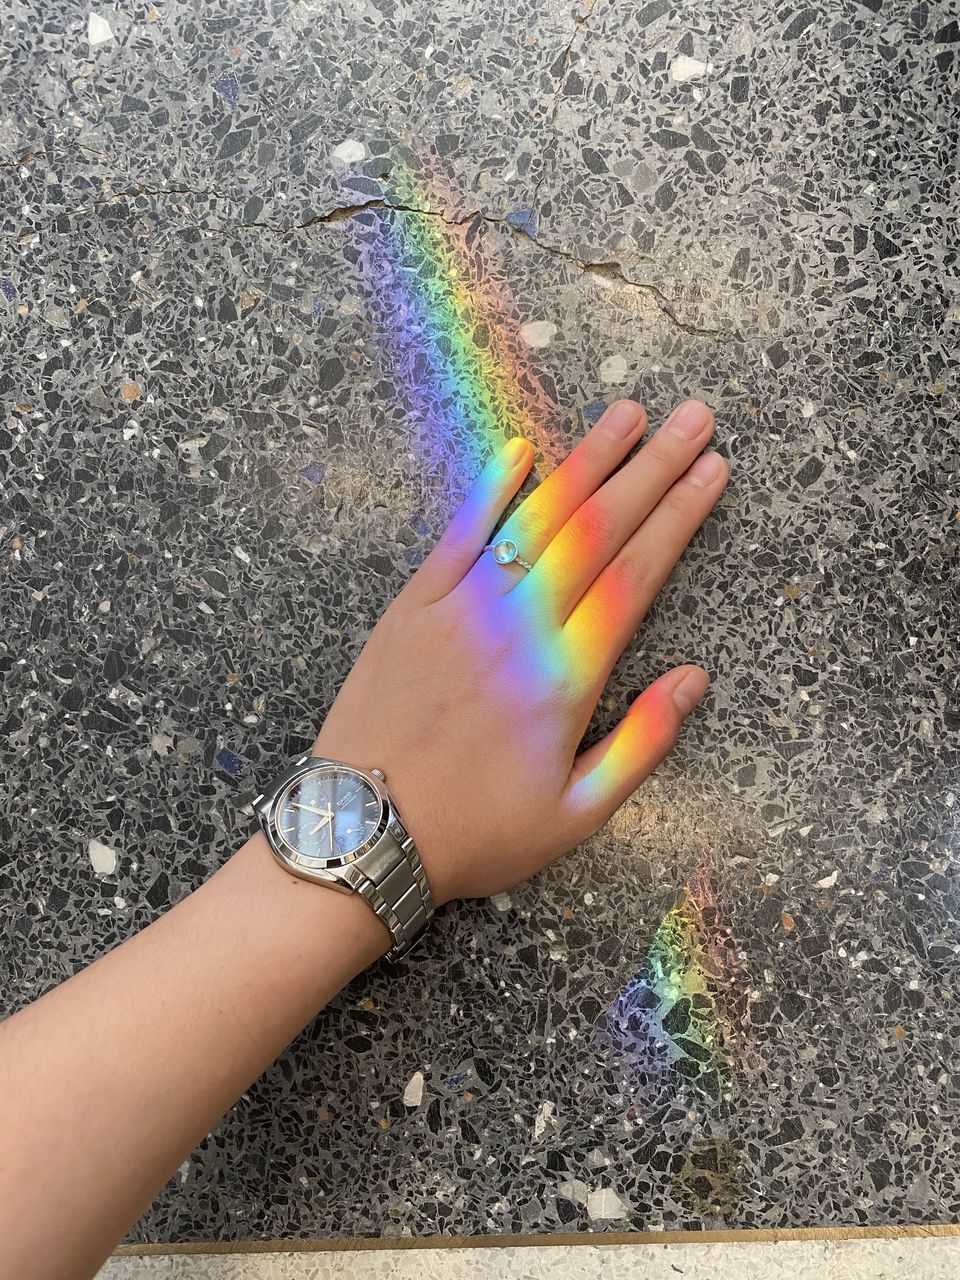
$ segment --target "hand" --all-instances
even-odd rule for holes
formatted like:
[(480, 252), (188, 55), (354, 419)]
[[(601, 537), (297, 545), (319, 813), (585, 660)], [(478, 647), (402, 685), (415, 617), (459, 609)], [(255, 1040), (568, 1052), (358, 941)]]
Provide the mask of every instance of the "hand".
[(381, 618), (336, 699), (317, 739), (315, 752), (362, 767), (381, 769), (417, 844), (436, 901), (493, 894), (521, 882), (596, 831), (672, 749), (682, 721), (707, 690), (710, 678), (697, 666), (682, 666), (659, 677), (637, 700), (607, 738), (577, 755), (578, 748), (610, 672), (691, 537), (714, 505), (727, 482), (727, 465), (717, 453), (701, 453), (713, 430), (712, 412), (697, 400), (681, 404), (631, 461), (612, 474), (644, 434), (648, 420), (641, 405), (624, 400), (613, 404), (572, 453), (512, 514), (498, 536), (512, 539), (533, 569), (498, 565), (484, 546), (530, 469), (534, 453), (527, 442), (515, 438), (491, 461), (432, 553)]

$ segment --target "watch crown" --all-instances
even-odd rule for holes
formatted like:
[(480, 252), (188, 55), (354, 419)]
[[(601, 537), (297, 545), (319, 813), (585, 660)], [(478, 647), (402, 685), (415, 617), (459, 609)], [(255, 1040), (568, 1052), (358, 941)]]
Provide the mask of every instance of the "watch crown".
[(382, 781), (385, 781), (385, 774), (381, 770), (377, 768), (373, 768), (370, 772), (375, 777)]

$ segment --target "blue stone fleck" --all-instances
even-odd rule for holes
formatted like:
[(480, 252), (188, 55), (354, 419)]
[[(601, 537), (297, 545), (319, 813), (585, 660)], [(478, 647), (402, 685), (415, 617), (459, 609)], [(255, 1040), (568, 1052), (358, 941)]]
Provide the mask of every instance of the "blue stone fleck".
[(537, 226), (537, 217), (529, 205), (522, 205), (506, 214), (506, 222), (517, 231), (523, 232), (535, 238)]
[(218, 765), (228, 774), (232, 777), (239, 777), (243, 771), (243, 760), (227, 748), (221, 748), (217, 753), (215, 758)]
[(223, 76), (213, 84), (214, 90), (230, 105), (231, 109), (236, 109), (239, 99), (240, 86), (236, 75), (232, 72)]
[(311, 483), (315, 485), (321, 484), (324, 479), (326, 470), (326, 464), (321, 462), (317, 462), (309, 464), (300, 470), (300, 474)]

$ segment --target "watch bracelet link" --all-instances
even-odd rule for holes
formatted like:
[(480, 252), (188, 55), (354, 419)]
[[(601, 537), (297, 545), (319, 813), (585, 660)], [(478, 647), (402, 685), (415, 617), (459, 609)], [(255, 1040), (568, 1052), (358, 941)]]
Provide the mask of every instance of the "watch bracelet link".
[(402, 829), (393, 816), (388, 829), (396, 856), (378, 858), (372, 865), (367, 857), (362, 866), (353, 865), (344, 869), (344, 877), (368, 903), (388, 929), (395, 942), (386, 954), (388, 960), (396, 960), (405, 955), (424, 931), (433, 911), (432, 897), (416, 846), (411, 836)]

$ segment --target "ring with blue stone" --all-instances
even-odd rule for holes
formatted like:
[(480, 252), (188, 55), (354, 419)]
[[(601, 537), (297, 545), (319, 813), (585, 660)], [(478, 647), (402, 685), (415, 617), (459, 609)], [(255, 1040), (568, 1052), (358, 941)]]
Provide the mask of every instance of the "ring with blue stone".
[(495, 562), (499, 565), (506, 566), (510, 564), (516, 564), (529, 572), (534, 566), (520, 555), (518, 546), (512, 539), (502, 538), (482, 548), (484, 552), (491, 551)]

